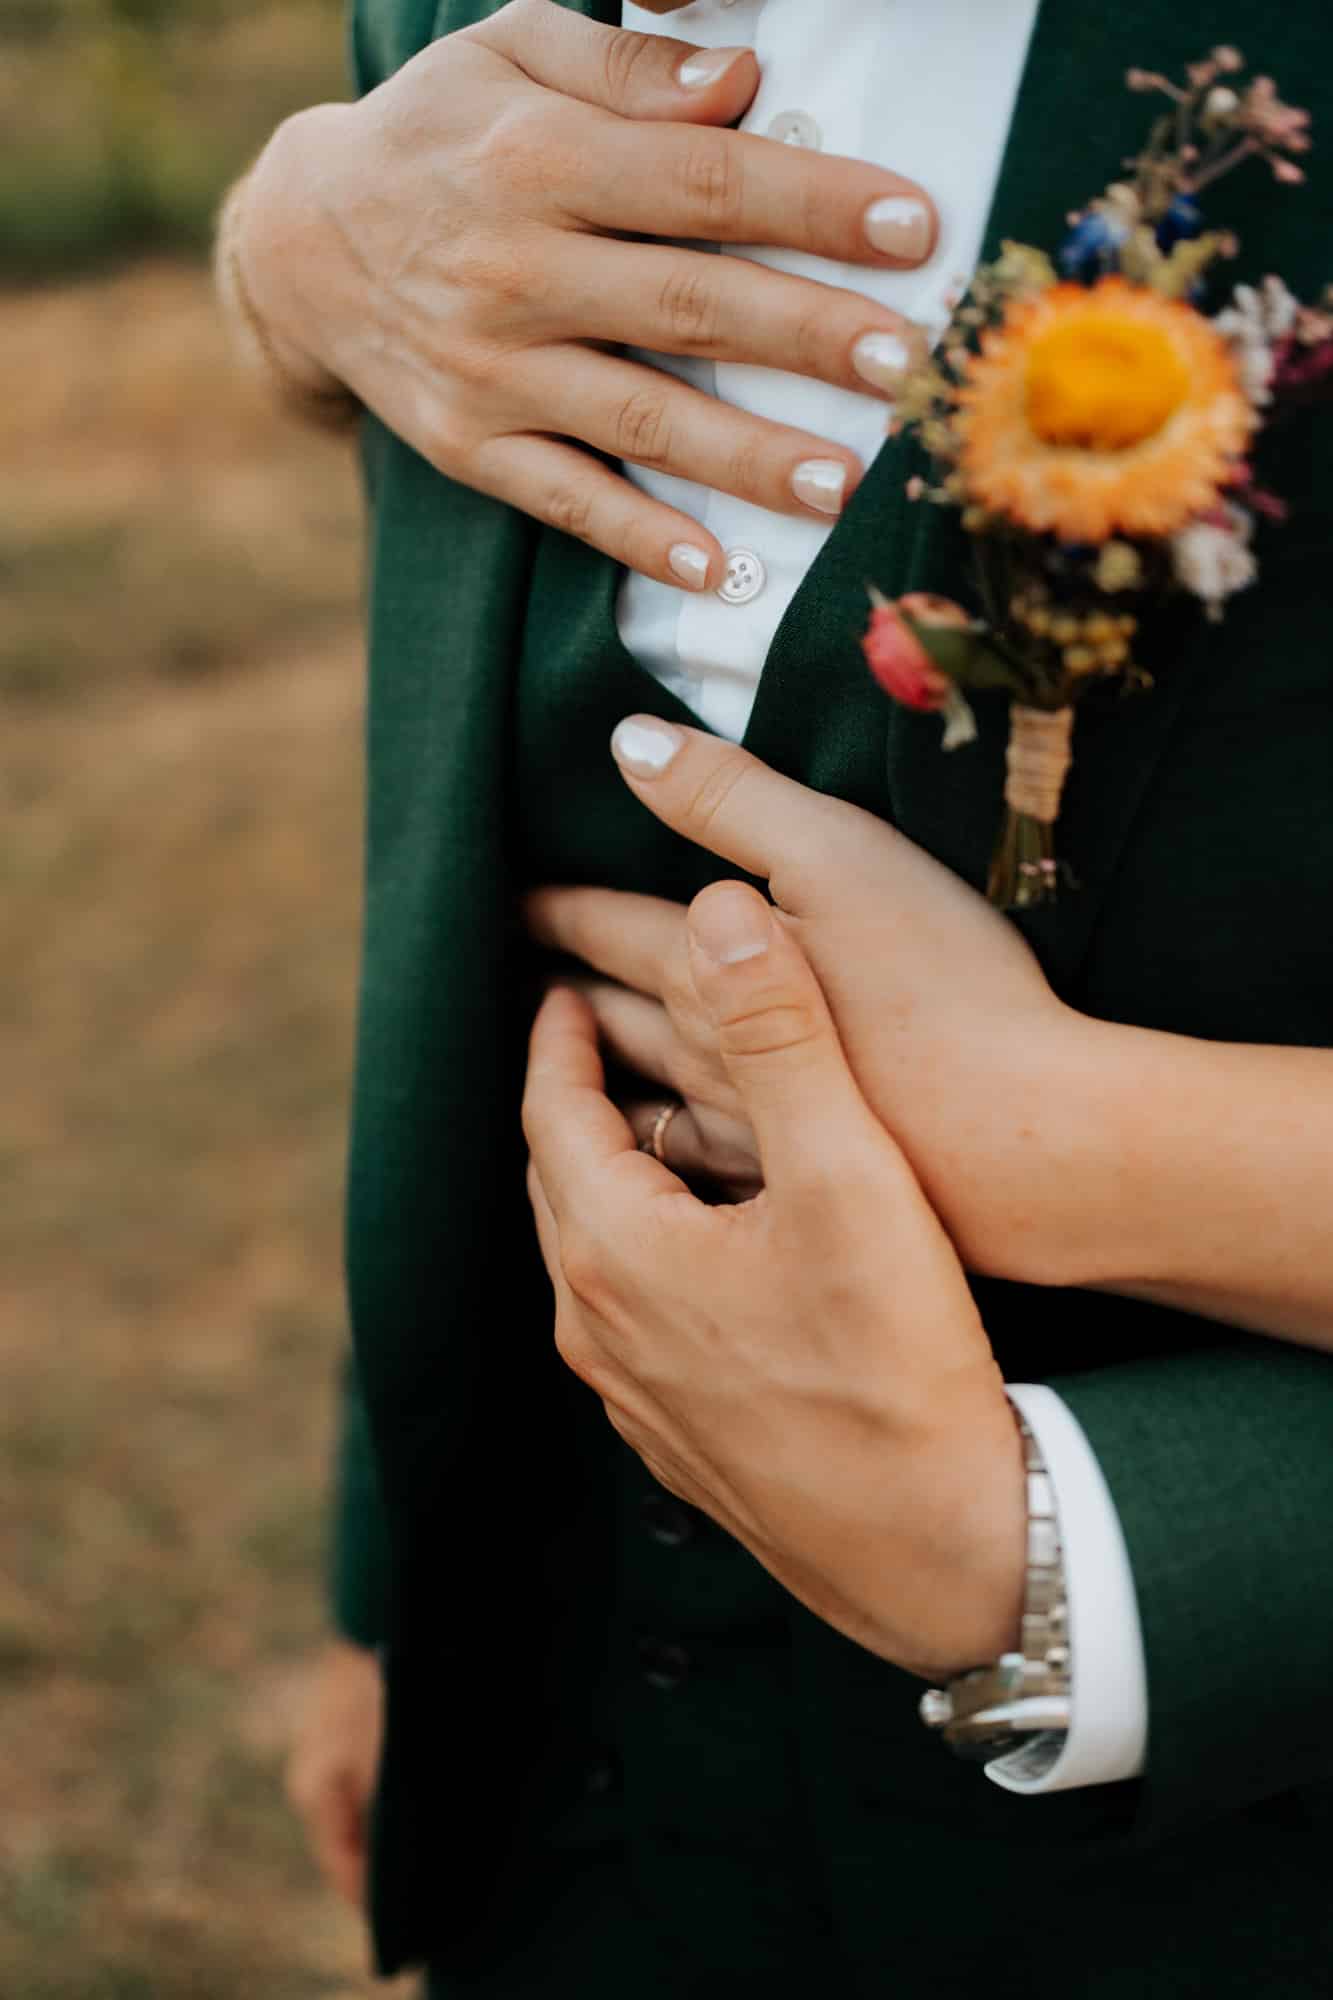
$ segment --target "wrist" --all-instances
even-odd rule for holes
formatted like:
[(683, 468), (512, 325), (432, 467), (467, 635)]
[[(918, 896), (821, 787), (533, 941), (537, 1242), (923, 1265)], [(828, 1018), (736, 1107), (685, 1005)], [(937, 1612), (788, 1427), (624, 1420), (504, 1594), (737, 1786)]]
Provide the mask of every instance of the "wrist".
[(1141, 1179), (1145, 1166), (1142, 1055), (1139, 1032), (1066, 1009), (1043, 1032), (1036, 1074), (1028, 1078), (1014, 1118), (1018, 1145), (1006, 1205), (1010, 1219), (1009, 1243), (984, 1267), (993, 1275), (1051, 1288), (1090, 1288), (1115, 1282), (1138, 1260), (1147, 1214)]
[(229, 190), (218, 219), (214, 260), (217, 290), (236, 347), (249, 366), (285, 404), (314, 419), (339, 427), (356, 413), (357, 401), (345, 384), (286, 329), (290, 315), (282, 310), (282, 280), (311, 261), (297, 193), (304, 175), (299, 157), (306, 143), (299, 134), (314, 121), (347, 108), (334, 105), (299, 114), (279, 128), (247, 174)]
[(927, 1530), (908, 1563), (908, 1599), (919, 1608), (906, 1644), (897, 1647), (897, 1664), (927, 1680), (948, 1679), (1000, 1657), (1021, 1643), (1027, 1552), (1027, 1478), (1021, 1433), (1014, 1412), (1001, 1388), (998, 1398), (970, 1421), (949, 1425), (919, 1476), (917, 1521)]

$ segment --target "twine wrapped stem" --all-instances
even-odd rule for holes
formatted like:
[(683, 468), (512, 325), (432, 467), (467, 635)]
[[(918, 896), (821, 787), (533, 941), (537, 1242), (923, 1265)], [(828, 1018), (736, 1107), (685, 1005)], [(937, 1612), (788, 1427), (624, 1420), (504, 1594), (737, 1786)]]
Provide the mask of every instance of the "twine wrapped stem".
[(992, 868), (988, 889), (989, 899), (1000, 907), (1025, 907), (1055, 899), (1059, 873), (1054, 851), (1054, 830), (1072, 761), (1073, 709), (1040, 710), (1015, 702), (1011, 709), (1007, 764), (1005, 824)]

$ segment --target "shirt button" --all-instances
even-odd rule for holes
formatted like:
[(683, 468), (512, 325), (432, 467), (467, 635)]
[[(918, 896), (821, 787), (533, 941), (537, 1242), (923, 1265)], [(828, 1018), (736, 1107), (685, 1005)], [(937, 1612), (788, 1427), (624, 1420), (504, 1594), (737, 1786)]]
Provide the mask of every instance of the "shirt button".
[(777, 114), (767, 127), (767, 136), (779, 143), (818, 150), (822, 147), (822, 130), (812, 116), (799, 110), (789, 110)]
[(696, 1525), (690, 1510), (666, 1493), (658, 1491), (646, 1495), (642, 1503), (642, 1520), (648, 1535), (659, 1546), (673, 1550), (683, 1547), (693, 1539)]
[(726, 572), (717, 593), (727, 604), (743, 605), (753, 601), (764, 589), (767, 579), (766, 567), (754, 551), (744, 548), (734, 548), (726, 552)]

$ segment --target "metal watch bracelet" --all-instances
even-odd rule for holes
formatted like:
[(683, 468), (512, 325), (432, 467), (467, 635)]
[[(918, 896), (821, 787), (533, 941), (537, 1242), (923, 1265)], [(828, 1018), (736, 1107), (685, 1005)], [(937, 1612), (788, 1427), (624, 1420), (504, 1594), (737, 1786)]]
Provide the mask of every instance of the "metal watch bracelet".
[(930, 1689), (920, 1700), (920, 1718), (963, 1758), (986, 1760), (1017, 1748), (1037, 1734), (1067, 1732), (1070, 1723), (1071, 1683), (1067, 1597), (1063, 1553), (1053, 1486), (1037, 1441), (1021, 1414), (1015, 1411), (1025, 1454), (1028, 1509), (1026, 1568), (1021, 1650), (1005, 1654), (1000, 1659), (957, 1676), (944, 1688)]

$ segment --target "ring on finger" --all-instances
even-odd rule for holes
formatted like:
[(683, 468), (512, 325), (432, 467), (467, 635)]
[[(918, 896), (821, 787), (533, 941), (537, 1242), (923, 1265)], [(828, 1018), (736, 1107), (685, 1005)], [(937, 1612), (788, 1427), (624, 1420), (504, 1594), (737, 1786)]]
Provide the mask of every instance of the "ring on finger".
[(674, 1118), (684, 1108), (680, 1100), (662, 1104), (656, 1114), (649, 1132), (640, 1143), (640, 1150), (652, 1156), (661, 1164), (666, 1165), (665, 1144), (667, 1132)]

